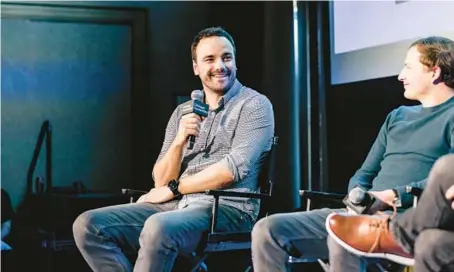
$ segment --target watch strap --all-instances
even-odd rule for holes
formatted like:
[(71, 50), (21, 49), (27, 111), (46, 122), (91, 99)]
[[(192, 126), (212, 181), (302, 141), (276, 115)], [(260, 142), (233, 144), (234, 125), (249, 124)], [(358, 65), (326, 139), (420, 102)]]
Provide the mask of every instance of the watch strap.
[(181, 195), (181, 194), (178, 189), (179, 183), (180, 182), (176, 179), (174, 179), (170, 181), (167, 186), (171, 190), (174, 195), (174, 196), (178, 196)]

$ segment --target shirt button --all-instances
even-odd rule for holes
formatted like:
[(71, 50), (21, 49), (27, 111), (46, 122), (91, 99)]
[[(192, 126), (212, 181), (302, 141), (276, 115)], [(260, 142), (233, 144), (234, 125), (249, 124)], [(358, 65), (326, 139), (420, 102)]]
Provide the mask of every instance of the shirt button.
[(211, 115), (214, 116), (215, 114), (215, 112), (211, 112)]

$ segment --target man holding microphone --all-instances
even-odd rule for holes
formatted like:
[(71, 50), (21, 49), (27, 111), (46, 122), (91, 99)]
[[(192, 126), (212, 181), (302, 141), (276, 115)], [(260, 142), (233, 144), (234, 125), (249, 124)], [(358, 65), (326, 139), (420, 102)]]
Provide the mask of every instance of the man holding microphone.
[[(84, 212), (76, 220), (73, 227), (74, 235), (77, 246), (90, 267), (95, 271), (171, 271), (175, 260), (179, 253), (190, 253), (194, 251), (204, 234), (208, 231), (212, 215), (213, 197), (204, 194), (205, 190), (219, 189), (246, 192), (257, 192), (259, 171), (271, 146), (274, 133), (274, 117), (272, 105), (265, 96), (252, 89), (242, 85), (236, 78), (235, 45), (231, 35), (221, 28), (213, 27), (202, 30), (194, 39), (191, 48), (194, 74), (199, 77), (203, 86), (203, 99), (196, 93), (193, 102), (193, 111), (196, 105), (206, 104), (208, 111), (204, 118), (193, 112), (183, 111), (184, 104), (177, 107), (170, 118), (167, 126), (163, 145), (153, 170), (154, 188), (138, 199), (137, 203), (112, 206)], [(254, 199), (221, 198), (218, 219), (218, 231), (229, 231), (250, 230), (252, 225), (258, 214), (259, 203)], [(138, 251), (138, 257), (134, 265), (126, 258), (125, 253)], [(193, 141), (193, 146), (187, 147)]]

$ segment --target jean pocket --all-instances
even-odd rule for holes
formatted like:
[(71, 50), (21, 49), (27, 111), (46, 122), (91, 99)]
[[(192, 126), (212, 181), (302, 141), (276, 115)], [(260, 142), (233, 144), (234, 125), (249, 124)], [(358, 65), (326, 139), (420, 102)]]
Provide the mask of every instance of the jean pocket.
[(234, 221), (235, 227), (237, 231), (248, 231), (252, 230), (252, 219), (246, 214), (244, 212), (238, 211), (239, 214), (235, 217), (233, 221)]
[(225, 231), (244, 231), (251, 230), (252, 222), (249, 216), (242, 211), (236, 208), (232, 207), (223, 207), (222, 211), (219, 215), (218, 220), (218, 229)]

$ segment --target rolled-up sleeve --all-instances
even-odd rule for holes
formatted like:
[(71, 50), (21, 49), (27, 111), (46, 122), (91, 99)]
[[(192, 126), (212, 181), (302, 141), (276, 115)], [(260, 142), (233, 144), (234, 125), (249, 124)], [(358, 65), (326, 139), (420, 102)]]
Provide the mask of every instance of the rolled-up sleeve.
[[(179, 111), (178, 106), (173, 112), (170, 119), (169, 120), (166, 127), (164, 141), (160, 152), (156, 161), (157, 162), (165, 155), (173, 141), (176, 136), (178, 129), (180, 116), (179, 118)], [(153, 172), (152, 170), (152, 179), (155, 180), (154, 170)]]
[(272, 104), (265, 95), (257, 95), (245, 103), (241, 111), (237, 127), (235, 131), (235, 135), (232, 140), (232, 145), (231, 150), (221, 161), (231, 172), (234, 177), (235, 182), (244, 179), (250, 172), (254, 170), (262, 154), (270, 149), (272, 139), (274, 135), (274, 114)]
[(164, 156), (175, 138), (178, 130), (179, 122), (180, 116), (179, 118), (180, 112), (178, 106), (173, 112), (169, 120), (165, 131), (165, 135), (163, 144), (157, 160), (158, 161)]

